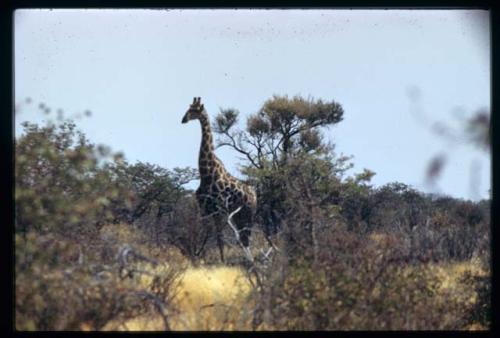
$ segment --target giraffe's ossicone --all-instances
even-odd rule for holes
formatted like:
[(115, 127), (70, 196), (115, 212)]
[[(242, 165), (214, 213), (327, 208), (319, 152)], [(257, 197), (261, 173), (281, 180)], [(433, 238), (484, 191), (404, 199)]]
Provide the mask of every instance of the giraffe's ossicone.
[(195, 97), (192, 103), (182, 119), (182, 124), (195, 119), (200, 120), (202, 135), (199, 156), (199, 163), (200, 185), (196, 192), (196, 196), (203, 219), (212, 218), (216, 227), (217, 244), (220, 252), (221, 260), (224, 261), (222, 231), (224, 226), (228, 224), (228, 215), (234, 214), (229, 221), (235, 223), (239, 236), (236, 236), (249, 254), (249, 241), (255, 213), (257, 201), (256, 194), (253, 188), (237, 179), (228, 173), (221, 162), (215, 154), (209, 118), (200, 97)]

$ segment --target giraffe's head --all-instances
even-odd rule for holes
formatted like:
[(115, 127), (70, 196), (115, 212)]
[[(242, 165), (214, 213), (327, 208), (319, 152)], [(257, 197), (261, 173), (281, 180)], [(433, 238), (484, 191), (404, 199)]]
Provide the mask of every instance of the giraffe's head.
[(182, 123), (186, 123), (191, 120), (200, 118), (204, 111), (204, 106), (201, 102), (201, 98), (200, 97), (197, 97), (193, 98), (193, 103), (192, 103), (182, 119)]

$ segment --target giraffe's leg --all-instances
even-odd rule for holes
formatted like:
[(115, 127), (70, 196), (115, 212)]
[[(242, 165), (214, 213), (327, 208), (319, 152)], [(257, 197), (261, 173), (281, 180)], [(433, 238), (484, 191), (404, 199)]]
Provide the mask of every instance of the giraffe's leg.
[(224, 256), (224, 244), (222, 236), (222, 234), (219, 230), (217, 233), (217, 244), (218, 246), (221, 259), (221, 262), (224, 263), (225, 263)]
[(251, 210), (247, 207), (243, 207), (238, 213), (234, 215), (234, 219), (238, 230), (239, 238), (238, 238), (249, 260), (253, 261), (253, 257), (250, 250), (249, 245), (250, 238), (251, 234), (251, 228), (253, 224), (253, 219)]
[(249, 246), (250, 234), (251, 236), (250, 224), (246, 223), (242, 223), (242, 225), (239, 229), (240, 239), (244, 247), (248, 247)]
[(237, 227), (239, 231), (240, 237), (241, 243), (242, 241), (243, 246), (248, 247), (251, 234), (251, 228), (253, 225), (253, 219), (251, 210), (247, 207), (244, 207), (239, 213), (235, 215), (235, 219)]
[(214, 228), (216, 236), (217, 244), (218, 247), (221, 260), (222, 263), (225, 263), (224, 256), (224, 250), (223, 229), (223, 221), (222, 217), (218, 216), (217, 216), (215, 217), (214, 218)]

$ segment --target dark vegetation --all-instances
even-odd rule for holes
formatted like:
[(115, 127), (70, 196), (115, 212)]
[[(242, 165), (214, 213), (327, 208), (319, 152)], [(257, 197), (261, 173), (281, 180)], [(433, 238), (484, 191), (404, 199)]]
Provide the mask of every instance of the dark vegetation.
[[(464, 329), (473, 324), (487, 330), (490, 324), (489, 270), (490, 254), (490, 200), (475, 202), (422, 193), (405, 184), (397, 182), (374, 188), (369, 182), (375, 173), (366, 169), (362, 173), (351, 174), (351, 158), (337, 155), (334, 146), (323, 139), (323, 130), (341, 122), (344, 112), (339, 103), (300, 98), (274, 97), (265, 103), (260, 111), (248, 117), (244, 130), (238, 129), (239, 112), (234, 109), (223, 109), (213, 121), (220, 146), (229, 146), (242, 155), (242, 171), (246, 180), (257, 188), (259, 205), (254, 247), (260, 245), (258, 232), (265, 232), (280, 249), (251, 267), (257, 282), (250, 296), (253, 302), (253, 328), (306, 330), (385, 329)], [(42, 126), (26, 122), (23, 134), (15, 142), (15, 231), (16, 283), (15, 326), (21, 330), (59, 330), (100, 329), (110, 320), (133, 318), (145, 314), (160, 314), (169, 330), (167, 313), (175, 311), (172, 304), (175, 277), (189, 264), (218, 264), (212, 229), (202, 227), (193, 193), (182, 185), (197, 178), (197, 170), (189, 168), (166, 169), (147, 163), (129, 164), (122, 155), (90, 142), (70, 121), (60, 121)], [(436, 271), (454, 264), (469, 264), (486, 273), (461, 275), (453, 287), (445, 288)], [(485, 143), (484, 130), (477, 131), (477, 121), (473, 120), (470, 127), (474, 130), (473, 141)], [(233, 264), (249, 265), (235, 248)], [(141, 279), (145, 274), (151, 278), (146, 284)], [(468, 300), (473, 293), (476, 301)]]

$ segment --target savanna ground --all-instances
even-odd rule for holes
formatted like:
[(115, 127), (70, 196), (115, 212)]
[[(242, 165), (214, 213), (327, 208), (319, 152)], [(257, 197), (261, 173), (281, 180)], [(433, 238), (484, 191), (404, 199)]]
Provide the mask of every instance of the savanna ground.
[[(343, 109), (336, 103), (275, 96), (264, 104), (260, 112), (249, 117), (245, 130), (237, 130), (238, 111), (222, 110), (213, 123), (220, 144), (230, 145), (248, 160), (243, 164), (244, 179), (258, 189), (259, 205), (251, 242), (254, 263), (246, 260), (230, 229), (225, 227), (226, 263), (221, 264), (210, 223), (201, 221), (192, 191), (182, 185), (197, 177), (196, 170), (189, 168), (166, 169), (146, 163), (130, 164), (106, 147), (94, 145), (69, 121), (60, 120), (43, 126), (27, 123), (23, 135), (16, 139), (15, 302), (15, 326), (17, 330), (366, 330), (487, 330), (490, 326), (490, 200), (475, 202), (421, 193), (402, 183), (393, 183), (377, 188), (370, 186), (371, 170), (347, 176), (350, 158), (336, 156), (333, 145), (324, 141), (320, 129), (342, 121)], [(270, 251), (264, 233), (270, 236), (277, 249)]]

